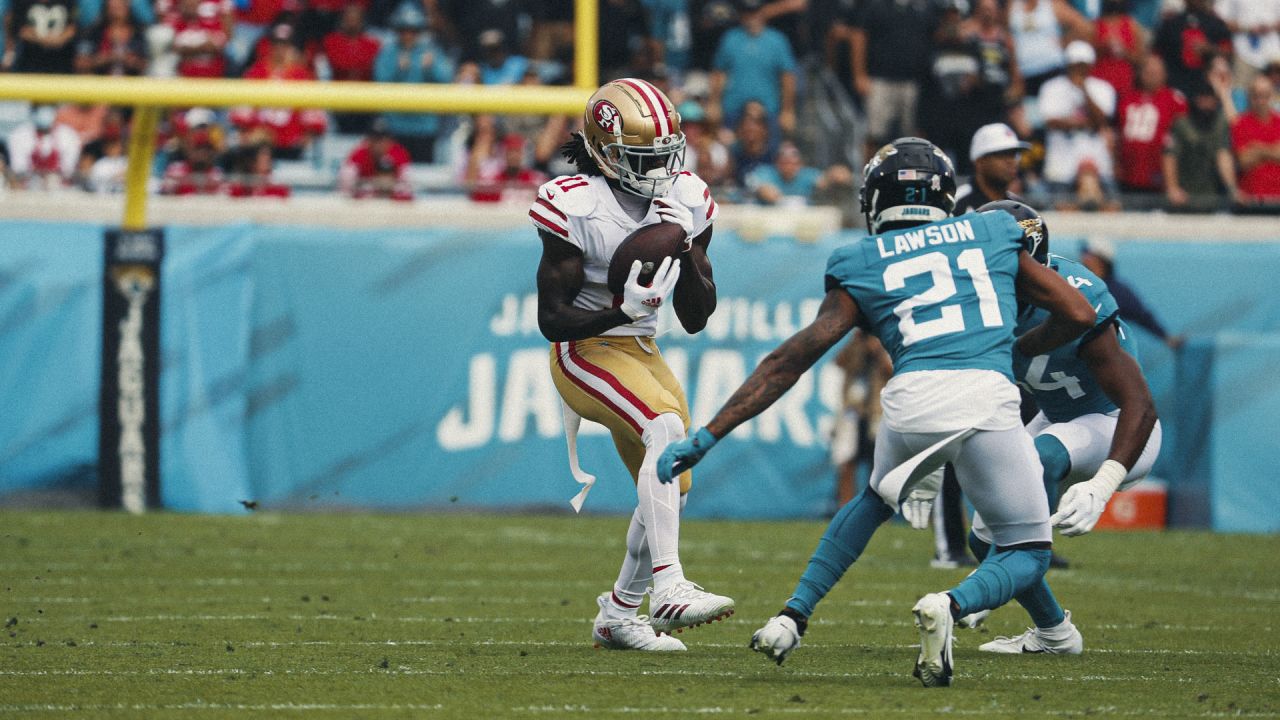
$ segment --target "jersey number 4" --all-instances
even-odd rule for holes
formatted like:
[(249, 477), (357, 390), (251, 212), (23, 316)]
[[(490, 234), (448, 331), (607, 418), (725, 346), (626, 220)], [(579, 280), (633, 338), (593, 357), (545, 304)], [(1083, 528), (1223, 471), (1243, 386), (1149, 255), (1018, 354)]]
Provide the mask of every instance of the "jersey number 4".
[[(884, 270), (883, 279), (887, 292), (902, 289), (909, 278), (929, 274), (933, 285), (924, 291), (908, 298), (894, 307), (893, 311), (899, 319), (899, 329), (904, 347), (937, 336), (965, 331), (965, 325), (962, 307), (958, 302), (939, 307), (939, 317), (917, 323), (912, 313), (916, 307), (936, 304), (952, 298), (957, 292), (951, 265), (947, 255), (941, 252), (930, 253), (891, 264)], [(982, 248), (971, 248), (963, 251), (955, 258), (958, 269), (968, 274), (978, 298), (980, 316), (985, 327), (1001, 327), (1004, 323), (995, 289), (989, 275)]]
[(1021, 383), (1032, 390), (1046, 392), (1060, 389), (1065, 390), (1071, 399), (1078, 399), (1085, 395), (1078, 378), (1059, 371), (1050, 372), (1047, 379), (1045, 371), (1049, 360), (1049, 355), (1040, 355), (1031, 360), (1025, 377)]

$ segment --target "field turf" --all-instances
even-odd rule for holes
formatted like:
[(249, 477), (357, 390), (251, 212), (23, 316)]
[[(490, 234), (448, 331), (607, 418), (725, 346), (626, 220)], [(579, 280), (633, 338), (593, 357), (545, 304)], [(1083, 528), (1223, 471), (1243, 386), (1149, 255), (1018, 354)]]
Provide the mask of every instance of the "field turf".
[(995, 613), (988, 632), (959, 631), (954, 687), (925, 690), (910, 675), (917, 639), (908, 610), (920, 594), (952, 586), (965, 572), (929, 569), (931, 537), (899, 525), (887, 526), (814, 618), (804, 644), (782, 668), (745, 649), (750, 633), (782, 605), (824, 526), (824, 522), (756, 523), (689, 521), (684, 526), (683, 557), (690, 578), (738, 600), (738, 613), (728, 621), (684, 632), (689, 653), (658, 655), (593, 650), (589, 638), (596, 594), (610, 586), (622, 553), (626, 518), (463, 514), (385, 515), (257, 514), (245, 517), (0, 512), (0, 607), (6, 627), (0, 648), (0, 716), (30, 718), (577, 718), (747, 716), (791, 718), (1036, 717), (1280, 717), (1280, 538), (1197, 533), (1103, 534), (1058, 542), (1074, 569), (1050, 574), (1052, 585), (1085, 634), (1086, 652), (1080, 657), (990, 656), (975, 650), (987, 638), (1020, 632), (1028, 621), (1016, 606)]

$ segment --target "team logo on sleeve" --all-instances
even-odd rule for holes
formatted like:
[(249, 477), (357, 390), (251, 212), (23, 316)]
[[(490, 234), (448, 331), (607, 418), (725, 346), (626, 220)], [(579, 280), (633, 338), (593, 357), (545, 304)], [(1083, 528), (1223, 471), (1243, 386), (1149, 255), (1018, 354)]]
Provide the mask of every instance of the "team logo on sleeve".
[(598, 126), (607, 133), (613, 134), (617, 135), (620, 131), (619, 125), (621, 118), (619, 111), (612, 103), (607, 100), (600, 100), (594, 106), (592, 110), (593, 116)]

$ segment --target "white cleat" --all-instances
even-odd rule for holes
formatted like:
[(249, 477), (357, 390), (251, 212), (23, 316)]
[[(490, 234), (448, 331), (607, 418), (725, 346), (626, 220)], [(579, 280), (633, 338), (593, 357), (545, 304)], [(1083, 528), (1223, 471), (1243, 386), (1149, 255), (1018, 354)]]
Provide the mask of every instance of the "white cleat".
[(654, 594), (650, 596), (651, 626), (656, 632), (669, 634), (673, 632), (680, 632), (687, 627), (693, 627), (729, 617), (734, 613), (734, 601), (730, 598), (709, 593), (694, 583), (684, 580), (673, 585), (660, 595)]
[(913, 674), (926, 687), (946, 687), (951, 685), (953, 672), (952, 658), (953, 624), (949, 596), (945, 593), (932, 593), (921, 598), (913, 608), (914, 622), (920, 632), (921, 648)]
[(1071, 616), (1070, 611), (1066, 611), (1064, 622), (1070, 625), (1070, 633), (1067, 638), (1060, 640), (1047, 639), (1038, 628), (1030, 628), (1021, 635), (1013, 637), (1000, 637), (979, 646), (979, 651), (1004, 654), (1063, 654), (1078, 655), (1083, 652), (1083, 638), (1080, 632), (1070, 621)]
[(964, 616), (956, 621), (958, 625), (965, 628), (974, 629), (982, 625), (991, 613), (991, 609), (985, 609)]
[(798, 626), (792, 618), (784, 615), (779, 615), (772, 618), (761, 628), (753, 634), (749, 647), (753, 650), (764, 654), (780, 666), (793, 650), (801, 645), (801, 638)]
[(658, 635), (648, 621), (648, 617), (643, 615), (614, 618), (607, 617), (606, 610), (609, 592), (600, 595), (597, 600), (600, 610), (593, 623), (592, 637), (596, 648), (603, 648), (612, 650), (671, 651), (686, 651), (686, 647), (681, 641), (673, 637)]

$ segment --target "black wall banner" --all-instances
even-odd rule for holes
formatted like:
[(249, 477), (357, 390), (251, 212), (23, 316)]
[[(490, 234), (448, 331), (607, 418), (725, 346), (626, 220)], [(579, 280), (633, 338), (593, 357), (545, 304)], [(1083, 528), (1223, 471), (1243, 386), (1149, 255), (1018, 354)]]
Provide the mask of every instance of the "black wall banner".
[(105, 232), (102, 369), (100, 399), (99, 473), (102, 505), (137, 513), (160, 505), (159, 480), (159, 444), (160, 270), (164, 249), (162, 229), (134, 230), (110, 229)]

